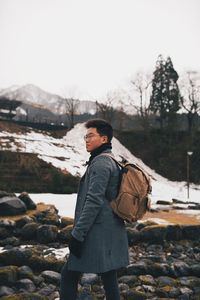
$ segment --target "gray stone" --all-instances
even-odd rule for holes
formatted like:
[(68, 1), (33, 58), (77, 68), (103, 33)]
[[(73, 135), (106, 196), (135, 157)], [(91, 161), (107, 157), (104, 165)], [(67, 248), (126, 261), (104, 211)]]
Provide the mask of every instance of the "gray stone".
[(167, 276), (161, 276), (157, 278), (157, 280), (159, 287), (170, 286), (175, 286), (176, 284), (176, 283), (175, 279), (171, 278)]
[(140, 280), (142, 284), (147, 285), (155, 285), (156, 284), (155, 280), (152, 275), (140, 275), (139, 277), (139, 281)]
[(16, 226), (16, 222), (12, 220), (7, 219), (4, 219), (0, 220), (0, 227), (7, 228), (11, 228), (12, 229)]
[(19, 291), (33, 292), (37, 289), (36, 288), (33, 282), (32, 281), (32, 280), (25, 278), (26, 279), (21, 279), (17, 281), (17, 284), (16, 284)]
[(190, 266), (190, 268), (192, 275), (199, 277), (200, 277), (200, 263), (196, 264), (194, 264)]
[(0, 297), (11, 295), (15, 292), (14, 291), (12, 288), (5, 286), (0, 286)]
[(52, 284), (48, 284), (48, 286), (45, 286), (37, 292), (41, 295), (48, 296), (50, 295), (55, 291), (56, 287), (56, 286)]
[(31, 223), (29, 223), (23, 226), (23, 228), (21, 230), (21, 235), (22, 239), (27, 240), (31, 240), (36, 238), (36, 236), (37, 230), (40, 225), (36, 224), (38, 223), (33, 222)]
[(99, 278), (98, 279), (98, 275), (90, 273), (86, 274), (88, 273), (84, 274), (83, 275), (81, 279), (81, 283), (82, 285), (86, 284), (90, 284), (90, 285), (95, 283), (98, 282)]
[(0, 215), (3, 216), (17, 215), (23, 213), (25, 213), (27, 209), (26, 208), (25, 204), (18, 198), (14, 196), (7, 196), (0, 198)]
[(60, 273), (54, 271), (48, 270), (44, 271), (41, 274), (42, 278), (43, 276), (44, 278), (47, 283), (58, 284), (60, 283), (61, 276)]
[(8, 237), (2, 240), (0, 240), (0, 246), (6, 246), (10, 245), (14, 246), (18, 246), (20, 245), (20, 241), (19, 238), (17, 238), (13, 236), (9, 237)]
[(24, 216), (22, 217), (16, 221), (16, 226), (20, 228), (29, 223), (35, 222), (34, 221), (34, 217), (26, 216)]
[(58, 230), (56, 226), (52, 225), (42, 225), (40, 226), (39, 226), (36, 233), (37, 239), (38, 242), (41, 243), (45, 244), (48, 243), (55, 242), (57, 238)]
[(26, 206), (28, 210), (31, 210), (36, 209), (37, 206), (36, 205), (32, 199), (30, 197), (27, 192), (22, 192), (18, 197)]
[(173, 203), (171, 201), (163, 200), (158, 200), (156, 203), (156, 204), (161, 205), (170, 205)]
[(137, 281), (137, 276), (133, 275), (126, 275), (119, 278), (119, 280), (120, 283), (128, 284), (129, 287), (133, 287)]
[(20, 268), (19, 266), (18, 273), (19, 276), (22, 280), (22, 278), (26, 278), (33, 279), (34, 274), (33, 273), (32, 269), (28, 266), (21, 266)]
[(127, 274), (130, 275), (142, 275), (147, 273), (147, 267), (145, 263), (143, 262), (138, 263), (132, 264), (127, 267)]
[(188, 276), (190, 272), (190, 268), (187, 263), (186, 263), (182, 261), (177, 261), (179, 262), (175, 262), (173, 265), (175, 271), (177, 276)]
[(15, 282), (16, 284), (17, 278), (17, 274), (18, 268), (15, 266), (4, 266), (0, 267), (0, 281), (1, 285), (4, 285), (8, 284), (9, 286), (14, 284)]

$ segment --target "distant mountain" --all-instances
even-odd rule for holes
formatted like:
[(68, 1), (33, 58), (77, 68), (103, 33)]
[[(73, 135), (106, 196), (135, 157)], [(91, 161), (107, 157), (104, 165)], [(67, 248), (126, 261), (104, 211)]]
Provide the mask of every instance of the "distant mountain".
[[(55, 114), (64, 114), (66, 111), (66, 102), (64, 98), (58, 95), (47, 92), (36, 86), (32, 84), (26, 84), (28, 85), (20, 86), (12, 86), (9, 88), (4, 89), (0, 90), (0, 96), (4, 96), (11, 100), (16, 99), (14, 100), (19, 100), (26, 104), (31, 105), (38, 108), (45, 108), (49, 110)], [(77, 100), (77, 113), (79, 114), (88, 113), (94, 114), (96, 110), (96, 106), (95, 102), (91, 101)]]

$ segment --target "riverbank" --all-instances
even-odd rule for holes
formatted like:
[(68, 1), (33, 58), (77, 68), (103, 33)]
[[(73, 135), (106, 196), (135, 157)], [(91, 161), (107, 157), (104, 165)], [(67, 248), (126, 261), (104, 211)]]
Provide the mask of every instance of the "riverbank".
[[(144, 220), (131, 225), (127, 225), (127, 233), (129, 244), (130, 265), (118, 271), (121, 300), (159, 300), (163, 299), (194, 300), (199, 300), (200, 290), (200, 223), (198, 217), (174, 210), (166, 211), (159, 210), (146, 213)], [(0, 217), (0, 296), (2, 300), (59, 300), (59, 288), (61, 268), (67, 259), (68, 251), (68, 243), (73, 224), (73, 219), (65, 217), (60, 218), (58, 211), (53, 205), (38, 203), (36, 210), (30, 210), (24, 215)], [(104, 291), (100, 277), (94, 274), (84, 274), (79, 285), (80, 300), (104, 300)]]

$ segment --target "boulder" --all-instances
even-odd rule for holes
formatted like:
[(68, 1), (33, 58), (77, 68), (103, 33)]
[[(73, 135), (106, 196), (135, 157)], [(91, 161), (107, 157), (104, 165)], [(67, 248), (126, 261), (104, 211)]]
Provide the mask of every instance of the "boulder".
[(58, 235), (59, 240), (62, 242), (69, 242), (70, 238), (71, 238), (71, 234), (73, 227), (73, 225), (69, 225), (60, 230), (59, 234)]
[(45, 282), (54, 284), (59, 285), (60, 283), (61, 277), (60, 273), (54, 271), (48, 270), (46, 270), (42, 272), (41, 275), (45, 280)]
[(73, 225), (74, 221), (74, 219), (69, 217), (61, 217), (61, 226), (62, 228), (68, 226), (69, 225)]
[(17, 196), (13, 193), (9, 193), (5, 191), (0, 191), (0, 198), (7, 196)]
[(3, 216), (8, 216), (21, 214), (26, 212), (27, 210), (26, 206), (25, 205), (18, 197), (14, 196), (5, 196), (0, 198), (0, 215)]
[(34, 217), (26, 216), (22, 216), (20, 219), (16, 220), (16, 225), (19, 229), (20, 228), (29, 223), (31, 223), (35, 221), (35, 218)]
[(52, 225), (40, 225), (37, 230), (36, 234), (37, 238), (37, 241), (42, 244), (50, 243), (55, 242), (57, 238), (58, 230), (56, 226)]
[(158, 243), (162, 243), (165, 240), (167, 231), (167, 226), (165, 225), (151, 225), (146, 227), (140, 231), (141, 234), (140, 239), (141, 237), (141, 241), (149, 241)]
[(36, 205), (30, 197), (27, 192), (22, 192), (19, 196), (18, 198), (23, 201), (23, 202), (26, 206), (28, 210), (31, 210), (36, 209), (37, 206)]
[(23, 227), (21, 230), (21, 235), (22, 239), (27, 240), (31, 240), (36, 238), (36, 234), (37, 230), (40, 225), (36, 224), (38, 223), (33, 222), (31, 223), (29, 223), (24, 226)]
[(1, 285), (5, 285), (5, 284), (9, 286), (12, 286), (15, 282), (16, 284), (17, 279), (17, 275), (18, 269), (16, 266), (13, 266), (9, 265), (11, 266), (6, 266), (0, 267), (0, 281)]
[(0, 286), (0, 298), (4, 296), (12, 295), (14, 292), (15, 291), (11, 288), (6, 286)]
[(33, 282), (31, 282), (33, 281), (27, 278), (23, 278), (25, 279), (21, 279), (17, 281), (16, 285), (18, 290), (21, 292), (25, 291), (26, 292), (33, 292), (37, 289), (36, 288)]

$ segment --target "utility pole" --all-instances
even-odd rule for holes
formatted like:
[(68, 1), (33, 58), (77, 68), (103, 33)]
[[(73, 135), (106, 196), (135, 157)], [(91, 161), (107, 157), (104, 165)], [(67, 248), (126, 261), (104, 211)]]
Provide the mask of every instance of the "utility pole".
[(187, 197), (189, 200), (189, 195), (190, 181), (190, 156), (194, 153), (191, 151), (187, 151)]

